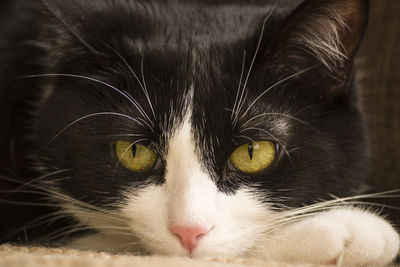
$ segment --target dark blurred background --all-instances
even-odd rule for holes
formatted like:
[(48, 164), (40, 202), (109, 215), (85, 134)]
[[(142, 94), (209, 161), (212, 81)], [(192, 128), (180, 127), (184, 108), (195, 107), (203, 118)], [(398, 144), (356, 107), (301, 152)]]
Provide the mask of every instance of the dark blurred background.
[[(374, 192), (396, 189), (400, 189), (400, 0), (370, 0), (370, 19), (368, 28), (359, 52), (359, 65), (362, 102), (370, 132), (371, 148), (371, 171), (368, 180)], [(395, 221), (400, 230), (400, 210), (387, 209), (391, 218)], [(400, 191), (397, 198), (381, 200), (379, 202), (395, 206), (400, 209)]]

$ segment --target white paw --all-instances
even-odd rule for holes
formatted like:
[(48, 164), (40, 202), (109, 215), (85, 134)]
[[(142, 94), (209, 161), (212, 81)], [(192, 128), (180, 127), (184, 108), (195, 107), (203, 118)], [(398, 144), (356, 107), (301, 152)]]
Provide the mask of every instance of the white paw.
[(260, 245), (262, 248), (263, 255), (271, 259), (292, 262), (303, 262), (319, 264), (329, 264), (341, 266), (383, 266), (388, 264), (395, 258), (399, 251), (399, 236), (390, 224), (383, 219), (375, 215), (368, 212), (349, 208), (347, 209), (341, 208), (321, 213), (295, 223), (285, 226), (269, 235)]

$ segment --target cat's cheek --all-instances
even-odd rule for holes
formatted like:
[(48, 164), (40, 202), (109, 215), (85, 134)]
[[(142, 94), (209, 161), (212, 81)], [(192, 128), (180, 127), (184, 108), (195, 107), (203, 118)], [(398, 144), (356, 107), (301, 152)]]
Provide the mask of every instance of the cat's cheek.
[[(183, 255), (183, 251), (179, 245), (179, 242), (175, 242), (173, 235), (169, 234), (168, 227), (166, 223), (168, 216), (165, 206), (165, 194), (162, 186), (150, 186), (139, 191), (127, 195), (129, 200), (126, 207), (122, 208), (122, 214), (128, 219), (127, 223), (134, 233), (140, 240), (141, 245), (146, 248), (150, 252), (155, 252), (163, 254), (168, 254)], [(166, 249), (165, 244), (166, 244), (170, 245)]]

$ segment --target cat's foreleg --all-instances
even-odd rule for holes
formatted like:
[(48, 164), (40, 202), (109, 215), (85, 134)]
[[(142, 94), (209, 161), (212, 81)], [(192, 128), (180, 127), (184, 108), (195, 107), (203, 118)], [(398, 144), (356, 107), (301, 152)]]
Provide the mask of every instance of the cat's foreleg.
[(283, 226), (277, 230), (269, 234), (264, 238), (257, 249), (259, 256), (281, 261), (298, 262), (304, 262), (320, 264), (330, 264), (342, 266), (384, 266), (393, 261), (399, 251), (399, 235), (389, 223), (376, 215), (369, 212), (353, 208), (339, 208), (317, 214), (302, 220)]

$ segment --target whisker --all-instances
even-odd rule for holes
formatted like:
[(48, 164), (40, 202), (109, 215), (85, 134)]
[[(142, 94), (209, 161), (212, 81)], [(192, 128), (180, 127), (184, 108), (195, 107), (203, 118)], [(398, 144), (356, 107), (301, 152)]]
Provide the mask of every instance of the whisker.
[(79, 224), (71, 225), (67, 226), (59, 229), (39, 239), (39, 242), (55, 240), (61, 238), (59, 237), (65, 238), (70, 235), (79, 232), (87, 230), (98, 230), (103, 234), (109, 234), (130, 237), (128, 238), (136, 239), (137, 237), (133, 233), (129, 232), (130, 228), (128, 227), (125, 228), (109, 226), (90, 226), (81, 224), (77, 223)]
[(65, 209), (60, 210), (60, 213), (79, 215), (84, 215), (88, 217), (95, 217), (97, 221), (100, 218), (107, 220), (111, 223), (111, 222), (119, 225), (125, 225), (127, 220), (127, 219), (122, 218), (124, 217), (120, 215), (115, 212), (108, 210), (103, 209), (101, 210), (94, 210), (79, 206), (76, 206), (75, 203), (68, 203), (61, 207)]
[[(67, 209), (69, 203), (73, 205), (69, 208), (84, 208), (86, 212), (97, 212), (95, 217), (102, 217), (106, 219), (110, 219), (116, 222), (123, 223), (125, 223), (125, 220), (121, 218), (122, 217), (118, 214), (109, 210), (104, 209), (76, 199), (63, 194), (61, 194), (57, 192), (52, 192), (50, 196), (50, 197), (55, 199), (58, 200), (64, 201), (65, 203), (63, 207)], [(78, 211), (74, 210), (75, 214)], [(80, 210), (79, 212), (83, 213), (84, 212)], [(91, 214), (93, 213), (89, 213), (87, 214)]]
[(37, 243), (48, 242), (54, 240), (55, 240), (61, 237), (66, 238), (67, 236), (72, 234), (78, 232), (86, 230), (93, 230), (93, 228), (89, 228), (88, 226), (80, 226), (81, 224), (77, 223), (79, 224), (73, 225), (71, 225), (57, 229), (57, 230), (50, 233), (44, 236), (37, 240), (36, 241)]
[(146, 135), (143, 134), (113, 134), (109, 135), (106, 135), (106, 137), (142, 137)]
[(105, 46), (106, 46), (111, 50), (122, 60), (133, 76), (139, 84), (143, 91), (144, 91), (144, 88), (142, 83), (135, 72), (134, 72), (132, 68), (125, 58), (115, 49), (107, 44), (103, 42)]
[[(48, 74), (43, 74), (29, 75), (17, 77), (17, 79), (35, 78), (46, 77), (69, 77), (82, 79), (92, 81), (103, 85), (119, 93), (120, 94), (130, 102), (139, 112), (139, 113), (151, 123), (153, 123), (152, 122), (146, 113), (136, 100), (132, 97), (118, 88), (100, 80), (90, 77), (79, 75), (72, 74), (54, 73), (46, 73)], [(145, 123), (151, 130), (152, 128), (146, 121)]]
[[(51, 189), (47, 186), (30, 184), (30, 186), (35, 189), (39, 190), (38, 192), (34, 191), (34, 192), (43, 194), (47, 193), (50, 198), (63, 201), (68, 204), (72, 204), (77, 206), (71, 206), (73, 207), (86, 208), (87, 210), (100, 212), (101, 216), (110, 215), (108, 218), (112, 219), (117, 222), (125, 223), (125, 220), (119, 219), (121, 216), (111, 211), (104, 209), (76, 199)], [(7, 202), (7, 201), (11, 204), (21, 205), (36, 206), (46, 206), (60, 208), (60, 204), (27, 202), (15, 201), (1, 200), (0, 198), (0, 202)], [(24, 183), (16, 179), (11, 178), (0, 175), (1, 178), (6, 180), (22, 184)]]
[(252, 142), (256, 143), (257, 142), (253, 139), (245, 135), (237, 135), (237, 137), (239, 137), (247, 139), (251, 141)]
[(243, 99), (244, 91), (246, 90), (248, 81), (254, 64), (260, 48), (265, 29), (266, 24), (267, 22), (274, 12), (276, 8), (276, 2), (275, 5), (271, 10), (271, 11), (264, 20), (262, 26), (259, 39), (256, 48), (254, 55), (250, 64), (250, 66), (245, 80), (242, 89), (243, 87), (242, 92), (238, 103), (238, 109), (236, 110), (236, 114), (234, 122), (234, 126), (235, 125), (237, 121), (238, 115), (244, 103), (245, 96)]
[(89, 114), (77, 119), (74, 121), (70, 123), (58, 132), (44, 147), (48, 146), (51, 143), (59, 136), (68, 129), (77, 123), (83, 120), (93, 117), (103, 115), (107, 115), (123, 117), (133, 121), (138, 124), (142, 126), (144, 125), (136, 119), (131, 117), (131, 116), (125, 114), (114, 112), (97, 112), (99, 113), (95, 113)]
[(142, 55), (141, 62), (141, 69), (143, 85), (142, 89), (146, 97), (153, 114), (154, 118), (155, 120), (156, 118), (156, 117), (154, 109), (152, 103), (151, 103), (147, 88), (144, 75), (144, 58)]
[[(72, 171), (72, 169), (62, 169), (64, 170), (59, 170), (52, 172), (46, 174), (38, 177), (29, 181), (26, 182), (22, 184), (18, 187), (13, 190), (20, 190), (24, 188), (25, 187), (29, 186), (33, 183), (35, 183), (39, 181), (49, 177), (55, 175), (63, 173), (70, 171)], [(63, 177), (65, 178), (60, 178), (62, 179), (66, 179), (70, 177)]]
[[(100, 211), (92, 210), (93, 209), (88, 210), (83, 210), (75, 211), (71, 213), (67, 210), (60, 210), (56, 212), (59, 214), (66, 214), (65, 217), (70, 216), (71, 218), (72, 213), (76, 214), (78, 213), (84, 215), (96, 216), (96, 218), (102, 218), (114, 221), (120, 223), (125, 223), (125, 220), (117, 218), (114, 214), (108, 211), (106, 213), (104, 210)], [(16, 201), (10, 200), (0, 199), (0, 203), (10, 204), (14, 205), (33, 206), (48, 207), (59, 208), (57, 209), (64, 208), (59, 204), (57, 204), (45, 202), (46, 203), (40, 202), (34, 202)], [(8, 192), (29, 193), (33, 193), (39, 195), (43, 195), (50, 198), (65, 201), (67, 200), (64, 198), (56, 197), (47, 193), (42, 191), (26, 190), (22, 190), (18, 191), (14, 190), (0, 190), (1, 193)], [(72, 204), (76, 204), (74, 201)]]
[(59, 208), (60, 206), (56, 204), (46, 203), (32, 202), (20, 201), (16, 201), (10, 200), (0, 199), (0, 203), (14, 205), (26, 206), (39, 207), (52, 207)]
[(36, 218), (33, 220), (23, 225), (20, 229), (20, 230), (17, 229), (16, 233), (17, 232), (21, 230), (24, 229), (33, 228), (44, 224), (48, 225), (46, 226), (50, 225), (56, 221), (64, 218), (71, 219), (71, 218), (70, 214), (63, 213), (59, 211), (54, 211), (56, 212), (52, 212), (40, 217)]
[(340, 205), (335, 205), (316, 208), (302, 212), (294, 214), (294, 216), (291, 212), (277, 219), (271, 223), (267, 224), (267, 228), (265, 233), (269, 233), (282, 228), (283, 226), (291, 224), (316, 215), (317, 213), (331, 210), (343, 207), (354, 207), (355, 205), (362, 206), (385, 208), (393, 209), (396, 210), (400, 210), (400, 208), (398, 207), (380, 204), (378, 203), (358, 201), (351, 201), (353, 202), (343, 203)]
[(367, 194), (355, 196), (341, 198), (337, 198), (330, 200), (320, 202), (310, 205), (303, 207), (293, 209), (286, 213), (275, 218), (278, 221), (285, 218), (294, 216), (307, 214), (309, 213), (313, 215), (316, 212), (325, 210), (329, 209), (333, 209), (338, 207), (338, 205), (344, 206), (345, 205), (356, 205), (354, 204), (363, 205), (367, 205), (400, 209), (397, 207), (376, 203), (371, 202), (357, 201), (360, 200), (370, 198), (395, 198), (400, 197), (400, 189), (396, 189), (398, 190), (393, 190), (384, 192)]
[(297, 118), (288, 114), (272, 112), (267, 112), (269, 113), (262, 113), (255, 116), (251, 118), (242, 124), (242, 128), (243, 127), (247, 125), (252, 121), (261, 117), (266, 116), (281, 116), (289, 118), (298, 122), (309, 127), (315, 131), (317, 132), (321, 132), (319, 130), (314, 127), (310, 124), (303, 120)]
[(241, 118), (244, 118), (254, 104), (262, 97), (268, 92), (277, 86), (295, 77), (311, 70), (312, 69), (313, 69), (317, 66), (313, 66), (297, 72), (286, 77), (280, 80), (271, 86), (266, 89), (250, 104), (246, 110), (241, 116)]
[[(138, 76), (133, 70), (133, 69), (124, 57), (116, 50), (112, 47), (105, 43), (103, 44), (106, 46), (116, 54), (124, 63), (131, 73), (138, 83), (139, 83), (140, 87), (145, 95), (146, 98), (152, 111), (154, 117), (156, 120), (156, 118), (152, 103), (151, 103), (147, 88), (145, 82), (143, 72), (143, 62), (141, 64), (142, 68), (142, 72), (143, 84), (140, 80)], [(153, 122), (152, 125), (154, 125)], [(143, 57), (142, 60), (143, 61)]]
[(245, 99), (247, 99), (248, 94), (248, 90), (245, 90), (246, 88), (244, 90), (244, 94), (243, 99), (238, 106), (237, 110), (236, 111), (236, 115), (234, 119), (233, 125), (236, 126), (239, 120), (239, 117), (238, 116), (241, 109), (242, 111), (242, 109), (244, 105)]
[(264, 129), (256, 127), (250, 127), (243, 129), (239, 132), (242, 133), (246, 131), (255, 130), (261, 131), (265, 133), (274, 139), (274, 140), (279, 141), (279, 138), (276, 137), (268, 131)]
[(71, 216), (66, 214), (57, 215), (58, 211), (56, 212), (52, 212), (40, 217), (33, 220), (14, 230), (11, 234), (21, 233), (19, 232), (24, 231), (25, 235), (27, 231), (25, 230), (30, 229), (46, 224), (46, 225), (41, 227), (47, 227), (56, 221), (60, 219), (67, 218), (71, 219)]
[(241, 87), (242, 81), (243, 76), (244, 72), (245, 65), (246, 51), (243, 51), (242, 67), (241, 70), (240, 79), (239, 81), (236, 95), (234, 105), (231, 111), (231, 121), (233, 118), (233, 114), (235, 113), (236, 115), (236, 111), (235, 111), (237, 103), (238, 100)]

